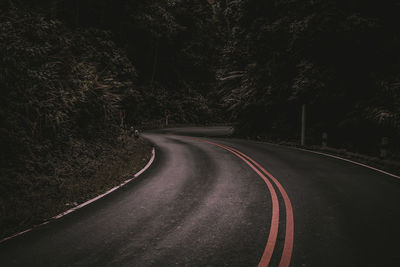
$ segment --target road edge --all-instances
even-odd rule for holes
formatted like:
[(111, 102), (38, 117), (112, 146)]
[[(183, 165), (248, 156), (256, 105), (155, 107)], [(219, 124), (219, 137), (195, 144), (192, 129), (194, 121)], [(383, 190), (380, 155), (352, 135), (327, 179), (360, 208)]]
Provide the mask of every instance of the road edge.
[(133, 180), (134, 180), (147, 170), (152, 164), (154, 162), (155, 156), (155, 148), (153, 145), (152, 151), (152, 155), (150, 159), (144, 167), (135, 174), (134, 173), (133, 177), (126, 180), (122, 183), (119, 185), (112, 188), (104, 193), (97, 196), (68, 210), (61, 213), (55, 216), (40, 224), (32, 226), (32, 227), (25, 230), (4, 238), (0, 240), (0, 244), (6, 241), (14, 238), (18, 236), (22, 235), (35, 229), (39, 227), (50, 223), (51, 222), (61, 218), (94, 202), (108, 195), (113, 192), (122, 187)]
[(359, 162), (345, 158), (331, 154), (326, 153), (312, 150), (308, 149), (301, 148), (284, 145), (267, 142), (263, 142), (257, 141), (257, 143), (267, 144), (270, 145), (283, 147), (296, 150), (312, 153), (329, 157), (348, 162), (357, 165), (373, 170), (392, 177), (400, 180), (400, 176), (381, 169)]

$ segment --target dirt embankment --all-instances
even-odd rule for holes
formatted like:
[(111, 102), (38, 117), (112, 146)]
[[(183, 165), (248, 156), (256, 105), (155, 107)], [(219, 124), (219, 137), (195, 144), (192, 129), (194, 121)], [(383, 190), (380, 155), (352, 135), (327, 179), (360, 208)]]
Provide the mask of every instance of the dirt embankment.
[(144, 167), (151, 157), (152, 145), (146, 140), (142, 138), (136, 139), (129, 137), (122, 140), (116, 140), (113, 144), (100, 142), (89, 142), (71, 141), (69, 148), (62, 151), (55, 151), (50, 155), (43, 158), (43, 169), (40, 174), (36, 171), (30, 172), (28, 168), (17, 173), (6, 173), (8, 182), (1, 185), (0, 212), (0, 239), (33, 226), (100, 194), (130, 178), (138, 171)]
[(137, 74), (126, 53), (113, 42), (111, 33), (103, 30), (79, 28), (73, 29), (44, 15), (15, 7), (11, 7), (0, 14), (0, 92), (0, 238), (25, 229), (106, 191), (119, 183), (145, 165), (151, 154), (151, 145), (143, 139), (120, 138), (121, 110), (126, 96), (130, 94), (129, 103), (137, 103), (139, 98), (135, 82)]

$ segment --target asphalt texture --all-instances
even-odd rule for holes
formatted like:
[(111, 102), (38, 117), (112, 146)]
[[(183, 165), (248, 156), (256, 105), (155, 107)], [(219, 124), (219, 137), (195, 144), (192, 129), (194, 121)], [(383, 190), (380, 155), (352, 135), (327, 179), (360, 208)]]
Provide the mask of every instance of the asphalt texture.
[[(351, 163), (295, 149), (250, 141), (221, 137), (230, 131), (230, 127), (217, 127), (199, 128), (192, 127), (149, 132), (144, 134), (156, 147), (156, 158), (150, 168), (135, 180), (109, 195), (67, 216), (0, 244), (0, 266), (213, 266), (257, 266), (264, 252), (270, 231), (272, 211), (271, 195), (266, 184), (255, 171), (241, 159), (223, 148), (184, 135), (195, 136), (237, 149), (255, 160), (275, 177), (286, 191), (293, 207), (294, 221), (294, 238), (290, 266), (400, 266), (400, 180)], [(279, 230), (269, 266), (279, 266), (285, 241), (286, 212), (282, 195), (278, 193), (279, 203)]]

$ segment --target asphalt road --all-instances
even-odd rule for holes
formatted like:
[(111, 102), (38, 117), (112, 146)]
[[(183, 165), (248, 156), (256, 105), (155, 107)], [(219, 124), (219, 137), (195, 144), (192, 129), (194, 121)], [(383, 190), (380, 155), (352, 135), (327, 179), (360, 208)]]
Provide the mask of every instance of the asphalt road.
[[(146, 137), (154, 143), (156, 148), (156, 158), (150, 168), (135, 180), (104, 198), (58, 220), (0, 244), (0, 266), (216, 266), (255, 266), (266, 263), (270, 266), (283, 266), (289, 261), (291, 266), (400, 266), (400, 180), (348, 162), (294, 149), (242, 140), (221, 138), (230, 129), (226, 127), (171, 129), (146, 133)], [(198, 136), (193, 138), (181, 135)]]

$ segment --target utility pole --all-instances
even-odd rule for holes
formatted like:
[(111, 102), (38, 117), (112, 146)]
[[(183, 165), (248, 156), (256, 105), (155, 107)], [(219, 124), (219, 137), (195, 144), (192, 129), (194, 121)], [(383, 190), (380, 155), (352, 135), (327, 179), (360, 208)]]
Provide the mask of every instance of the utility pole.
[(303, 146), (305, 145), (305, 141), (306, 125), (306, 104), (303, 104), (302, 106), (302, 110), (301, 127), (301, 146)]
[(80, 27), (79, 26), (80, 20), (80, 0), (76, 0), (76, 9), (75, 20), (76, 28)]

